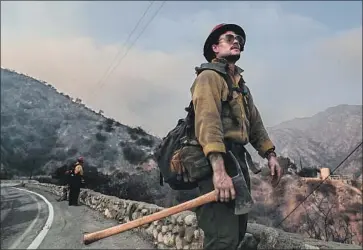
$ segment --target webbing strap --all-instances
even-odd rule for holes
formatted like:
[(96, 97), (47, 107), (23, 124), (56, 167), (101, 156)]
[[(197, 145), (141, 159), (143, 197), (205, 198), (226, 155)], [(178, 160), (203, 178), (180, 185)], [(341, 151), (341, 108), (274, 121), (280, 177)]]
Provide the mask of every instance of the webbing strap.
[(227, 100), (229, 101), (233, 99), (233, 91), (236, 90), (237, 92), (236, 88), (233, 87), (233, 81), (230, 75), (226, 74), (225, 74), (223, 75), (222, 75), (226, 82), (228, 87), (229, 92), (228, 95)]
[(241, 77), (238, 84), (240, 89), (241, 94), (242, 92), (242, 97), (244, 104), (247, 117), (250, 118), (249, 99), (248, 101), (248, 97), (249, 98), (248, 94), (248, 90), (245, 84), (245, 82), (243, 78)]

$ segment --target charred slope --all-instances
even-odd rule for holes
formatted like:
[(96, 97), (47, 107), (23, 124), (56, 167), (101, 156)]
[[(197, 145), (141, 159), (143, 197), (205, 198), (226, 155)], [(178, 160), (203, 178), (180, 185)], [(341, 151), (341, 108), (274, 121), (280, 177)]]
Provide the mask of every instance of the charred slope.
[(64, 164), (75, 160), (78, 155), (84, 156), (88, 165), (96, 167), (104, 172), (111, 172), (116, 169), (121, 169), (129, 171), (133, 171), (138, 163), (151, 152), (159, 139), (147, 133), (140, 128), (131, 128), (95, 112), (84, 106), (79, 100), (60, 93), (53, 87), (30, 77), (1, 68), (1, 162), (5, 168), (10, 168), (17, 174), (41, 173), (48, 174)]

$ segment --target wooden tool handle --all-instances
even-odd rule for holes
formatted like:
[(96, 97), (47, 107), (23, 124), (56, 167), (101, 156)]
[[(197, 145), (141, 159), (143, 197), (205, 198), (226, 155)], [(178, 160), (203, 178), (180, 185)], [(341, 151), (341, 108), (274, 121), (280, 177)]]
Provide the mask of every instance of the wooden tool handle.
[(215, 194), (215, 190), (206, 194), (191, 200), (169, 208), (167, 208), (153, 214), (145, 216), (129, 222), (109, 228), (99, 231), (87, 234), (84, 235), (83, 241), (86, 245), (101, 239), (123, 232), (152, 222), (186, 210), (194, 208), (210, 202), (216, 201)]

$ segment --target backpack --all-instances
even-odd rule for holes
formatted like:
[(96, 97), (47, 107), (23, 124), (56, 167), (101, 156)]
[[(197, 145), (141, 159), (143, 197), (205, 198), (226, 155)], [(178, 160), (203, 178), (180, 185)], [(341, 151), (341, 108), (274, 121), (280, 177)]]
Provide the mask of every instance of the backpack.
[[(184, 119), (179, 119), (176, 126), (164, 137), (154, 154), (160, 173), (160, 185), (163, 186), (165, 181), (174, 190), (190, 190), (199, 186), (197, 181), (213, 173), (208, 159), (205, 156), (202, 148), (195, 137), (194, 132), (194, 108), (193, 101), (190, 101), (189, 106), (184, 109), (188, 113)], [(226, 104), (233, 98), (233, 91), (242, 92), (247, 116), (249, 118), (249, 107), (248, 109), (249, 100), (248, 96), (249, 92), (242, 77), (238, 85), (239, 85), (238, 89), (233, 87), (233, 81), (227, 72), (225, 64), (219, 63), (205, 63), (198, 67), (195, 68), (197, 74), (200, 74), (204, 70), (213, 70), (221, 75), (225, 80), (228, 86), (229, 92)], [(185, 181), (181, 175), (173, 171), (171, 167), (172, 163), (172, 159), (178, 152), (182, 154), (183, 159), (190, 157), (189, 162), (193, 162), (193, 166), (187, 170), (188, 174), (191, 175), (198, 176), (192, 181)]]

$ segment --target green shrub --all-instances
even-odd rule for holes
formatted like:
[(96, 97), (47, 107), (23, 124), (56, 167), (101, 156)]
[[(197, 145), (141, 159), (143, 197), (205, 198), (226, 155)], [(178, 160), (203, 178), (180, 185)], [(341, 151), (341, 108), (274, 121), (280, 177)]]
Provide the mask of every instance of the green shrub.
[(140, 163), (146, 155), (146, 153), (142, 150), (141, 149), (129, 146), (127, 146), (123, 148), (123, 153), (126, 160), (130, 163), (135, 165)]
[(107, 141), (107, 137), (101, 133), (99, 131), (96, 135), (96, 139), (101, 142), (103, 142)]
[(146, 136), (147, 134), (142, 128), (138, 126), (139, 127), (134, 128), (128, 127), (127, 129), (129, 134), (131, 135), (133, 134), (141, 136)]
[(98, 124), (100, 125), (97, 125), (98, 130), (102, 130), (103, 129), (103, 125), (102, 124)]
[(105, 129), (106, 132), (113, 132), (115, 130), (113, 126), (112, 128), (112, 124), (111, 126), (106, 126)]
[(137, 134), (130, 134), (131, 139), (136, 140), (139, 138)]
[(106, 125), (111, 126), (113, 125), (114, 121), (112, 118), (106, 118), (105, 123)]
[(136, 140), (138, 141), (134, 142), (138, 145), (149, 146), (149, 147), (153, 146), (153, 140), (143, 137)]
[(106, 124), (105, 131), (110, 132), (114, 131), (114, 126), (113, 128), (114, 120), (110, 118), (107, 118), (105, 121), (105, 126)]

